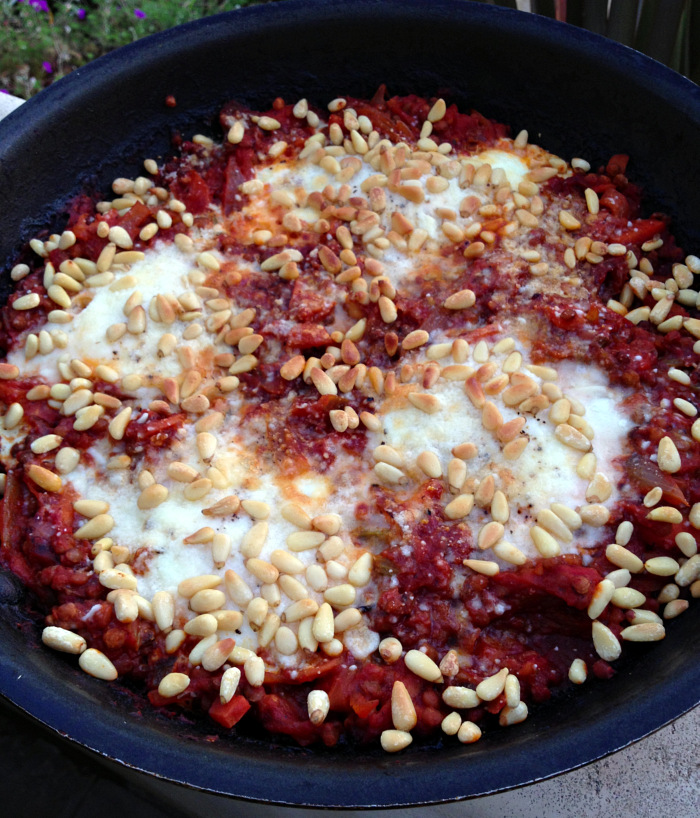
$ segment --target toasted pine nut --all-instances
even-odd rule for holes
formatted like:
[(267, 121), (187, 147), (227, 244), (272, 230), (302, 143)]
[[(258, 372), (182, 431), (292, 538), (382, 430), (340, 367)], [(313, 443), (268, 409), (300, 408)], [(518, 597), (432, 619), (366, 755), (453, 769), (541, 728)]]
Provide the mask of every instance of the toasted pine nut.
[(116, 679), (118, 675), (115, 667), (106, 655), (97, 649), (89, 648), (80, 654), (79, 661), (80, 668), (90, 675), (96, 678), (108, 681), (112, 681)]

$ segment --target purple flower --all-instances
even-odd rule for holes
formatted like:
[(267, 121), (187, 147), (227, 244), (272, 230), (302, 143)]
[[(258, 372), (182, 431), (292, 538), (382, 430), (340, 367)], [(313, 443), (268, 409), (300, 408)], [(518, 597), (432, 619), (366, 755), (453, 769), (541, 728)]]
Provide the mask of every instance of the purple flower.
[(147, 17), (147, 14), (140, 9), (135, 7), (134, 12), (134, 16), (139, 19), (143, 19)]
[(44, 12), (49, 13), (49, 8), (46, 0), (19, 0), (19, 2), (23, 2), (35, 9)]
[(7, 94), (5, 95), (10, 95), (10, 92), (8, 90), (4, 89), (0, 89), (0, 93)]
[(47, 74), (49, 74), (53, 73), (53, 69), (51, 63), (47, 61), (43, 61), (45, 62), (42, 62), (42, 67)]
[(79, 20), (81, 20), (85, 19), (87, 13), (86, 10), (82, 8), (78, 8), (77, 10), (76, 8), (76, 16), (77, 16)]

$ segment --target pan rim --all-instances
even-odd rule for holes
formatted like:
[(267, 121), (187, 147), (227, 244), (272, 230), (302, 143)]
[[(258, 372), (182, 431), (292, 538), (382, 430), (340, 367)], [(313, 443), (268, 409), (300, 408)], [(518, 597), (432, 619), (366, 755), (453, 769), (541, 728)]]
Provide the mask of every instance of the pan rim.
[[(426, 786), (410, 773), (414, 764), (422, 758), (420, 752), (406, 757), (407, 764), (389, 758), (378, 766), (376, 762), (345, 772), (346, 782), (340, 788), (333, 769), (308, 769), (293, 788), (288, 781), (275, 781), (281, 762), (290, 768), (290, 773), (299, 773), (299, 764), (274, 758), (267, 763), (254, 757), (247, 775), (244, 769), (236, 797), (282, 804), (348, 807), (431, 804), (502, 791), (558, 774), (563, 738), (545, 751), (532, 747), (528, 765), (513, 768), (510, 777), (497, 786), (471, 780), (465, 787), (463, 766), (470, 763), (467, 752), (440, 759), (444, 768), (432, 783), (434, 789), (427, 801), (421, 791)], [(224, 38), (229, 30), (266, 31), (273, 23), (279, 27), (291, 20), (299, 25), (313, 11), (327, 18), (346, 12), (348, 6), (389, 16), (410, 14), (418, 22), (426, 5), (419, 0), (358, 0), (351, 4), (338, 0), (285, 0), (285, 21), (275, 17), (279, 5), (257, 6), (190, 23), (174, 31), (160, 33), (111, 54), (64, 79), (0, 123), (0, 144), (11, 134), (14, 141), (43, 126), (56, 104), (69, 105), (85, 86), (99, 79), (107, 84), (111, 72), (142, 57), (148, 67), (166, 54), (173, 54), (198, 32), (207, 31)], [(113, 740), (122, 721), (121, 714), (108, 709), (103, 735), (94, 735), (94, 724), (78, 719), (69, 702), (48, 698), (37, 680), (24, 678), (21, 662), (9, 660), (0, 667), (0, 692), (21, 709), (60, 735), (67, 735), (79, 745), (130, 768), (199, 789), (226, 794), (215, 783), (211, 775), (199, 774), (197, 782), (174, 779), (153, 754), (153, 746), (133, 737), (130, 752), (135, 748), (138, 761), (114, 756)], [(623, 46), (609, 43), (587, 32), (541, 18), (524, 20), (519, 12), (484, 5), (437, 0), (430, 5), (433, 14), (445, 13), (483, 23), (498, 18), (500, 26), (518, 26), (525, 36), (550, 37), (555, 32), (580, 49), (589, 49), (610, 67), (622, 59), (628, 67), (643, 67), (650, 71), (653, 91), (688, 107), (688, 113), (700, 126), (700, 89), (663, 66)], [(593, 746), (607, 743), (606, 749), (590, 757), (584, 740), (567, 771), (616, 751), (643, 737), (638, 735), (639, 723), (644, 723), (645, 736), (665, 725), (697, 704), (700, 685), (700, 667), (687, 676), (660, 707), (653, 697), (636, 705), (636, 723), (621, 724), (622, 714), (604, 725), (592, 725), (588, 738)], [(336, 800), (350, 788), (365, 801)], [(611, 748), (607, 733), (616, 734)], [(531, 777), (530, 766), (539, 771)], [(370, 782), (366, 777), (377, 770)]]

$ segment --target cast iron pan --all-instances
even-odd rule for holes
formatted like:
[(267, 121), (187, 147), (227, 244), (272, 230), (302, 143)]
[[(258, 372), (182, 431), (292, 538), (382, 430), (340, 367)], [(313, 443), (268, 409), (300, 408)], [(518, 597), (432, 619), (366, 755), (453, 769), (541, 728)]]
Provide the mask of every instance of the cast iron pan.
[[(60, 229), (60, 204), (87, 183), (107, 192), (112, 177), (140, 173), (142, 157), (168, 155), (172, 129), (207, 131), (219, 105), (232, 97), (256, 107), (267, 107), (277, 95), (289, 100), (304, 96), (323, 104), (341, 93), (369, 97), (383, 81), (392, 93), (438, 94), (530, 132), (532, 139), (567, 158), (583, 155), (595, 166), (619, 151), (631, 154), (630, 174), (647, 188), (648, 209), (672, 213), (679, 242), (690, 251), (700, 251), (700, 159), (700, 89), (669, 70), (635, 52), (573, 27), (483, 4), (416, 0), (290, 0), (210, 18), (155, 36), (117, 51), (58, 82), (0, 123), (0, 261), (4, 261), (47, 220)], [(520, 726), (492, 730), (473, 746), (414, 747), (393, 757), (372, 749), (306, 751), (255, 740), (210, 740), (216, 727), (170, 720), (141, 707), (128, 693), (84, 675), (73, 660), (37, 646), (37, 629), (23, 617), (14, 579), (0, 576), (0, 691), (15, 705), (64, 736), (122, 764), (191, 786), (248, 799), (302, 805), (354, 806), (424, 804), (494, 792), (541, 779), (592, 761), (648, 734), (696, 705), (700, 697), (700, 604), (669, 625), (667, 639), (648, 648), (627, 645), (615, 679), (603, 684), (592, 682), (538, 709)], [(167, 95), (176, 97), (177, 107), (165, 105)]]

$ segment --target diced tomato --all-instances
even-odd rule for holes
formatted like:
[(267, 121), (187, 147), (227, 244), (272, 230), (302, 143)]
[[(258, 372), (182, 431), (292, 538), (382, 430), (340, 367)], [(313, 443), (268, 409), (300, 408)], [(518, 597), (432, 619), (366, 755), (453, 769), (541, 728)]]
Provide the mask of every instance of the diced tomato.
[(223, 704), (218, 698), (211, 706), (209, 710), (210, 717), (224, 727), (229, 729), (236, 725), (250, 709), (250, 702), (242, 695), (238, 694), (233, 696), (229, 702)]
[(251, 178), (254, 153), (253, 149), (240, 147), (234, 154), (230, 155), (227, 161), (224, 178), (224, 187), (222, 197), (224, 211), (227, 215), (241, 207), (245, 198), (240, 192), (239, 187), (242, 183)]
[(629, 156), (625, 154), (614, 154), (609, 160), (606, 167), (606, 172), (609, 177), (613, 178), (619, 174), (625, 174), (629, 160)]
[(617, 218), (628, 220), (630, 212), (629, 204), (625, 196), (619, 191), (611, 187), (607, 187), (600, 197), (600, 206), (608, 211)]
[(647, 457), (634, 453), (627, 459), (627, 473), (637, 485), (641, 492), (645, 494), (653, 488), (658, 486), (663, 492), (663, 500), (668, 503), (687, 506), (688, 502), (677, 482), (672, 476), (664, 472), (653, 462)]
[(306, 712), (293, 699), (275, 694), (264, 695), (258, 704), (258, 712), (264, 726), (269, 731), (293, 736), (297, 742), (303, 746), (313, 743), (319, 738), (319, 729), (311, 723)]
[(318, 322), (327, 320), (333, 315), (335, 308), (335, 302), (329, 299), (325, 299), (313, 289), (298, 279), (294, 285), (289, 305), (289, 315), (300, 323), (309, 322)]
[(371, 714), (375, 712), (380, 704), (380, 700), (378, 699), (365, 700), (361, 696), (353, 695), (350, 701), (350, 706), (360, 719), (367, 719)]
[(287, 339), (287, 344), (292, 348), (302, 350), (317, 347), (326, 346), (333, 342), (327, 330), (321, 325), (310, 323), (302, 323), (293, 326), (289, 332)]
[(615, 239), (623, 244), (640, 244), (650, 240), (661, 233), (666, 227), (665, 223), (656, 219), (640, 219), (633, 222), (632, 226), (622, 231)]
[(188, 211), (196, 215), (205, 211), (210, 203), (211, 199), (210, 191), (208, 186), (200, 174), (194, 170), (190, 170), (173, 184), (173, 191), (177, 197), (187, 206)]
[[(631, 387), (624, 408), (635, 424), (628, 437), (630, 456), (618, 458), (616, 466), (631, 489), (610, 505), (610, 525), (580, 554), (530, 561), (490, 577), (465, 567), (465, 558), (478, 554), (474, 529), (445, 515), (446, 481), (420, 478), (413, 491), (372, 484), (354, 510), (353, 546), (372, 554), (373, 582), (357, 601), (370, 628), (381, 636), (393, 635), (438, 663), (454, 648), (462, 662), (445, 683), (475, 686), (487, 675), (506, 665), (520, 683), (523, 701), (545, 702), (566, 679), (573, 656), (584, 659), (595, 676), (607, 678), (615, 671), (595, 655), (587, 609), (596, 585), (611, 570), (605, 549), (620, 518), (633, 524), (628, 549), (643, 558), (677, 551), (675, 535), (691, 525), (653, 521), (637, 496), (658, 485), (666, 502), (684, 510), (700, 496), (700, 454), (690, 444), (692, 419), (671, 406), (675, 394), (692, 399), (698, 384), (692, 338), (685, 328), (658, 334), (649, 321), (636, 325), (604, 305), (619, 296), (630, 275), (625, 255), (580, 263), (581, 295), (575, 302), (563, 292), (521, 292), (528, 268), (503, 269), (501, 236), (480, 259), (463, 260), (461, 245), (443, 246), (440, 260), (422, 262), (396, 295), (397, 320), (388, 328), (366, 291), (345, 288), (324, 270), (318, 255), (319, 239), (341, 255), (337, 230), (350, 208), (366, 209), (365, 199), (314, 193), (325, 236), (307, 228), (283, 231), (284, 207), (275, 205), (257, 227), (271, 227), (269, 243), (250, 242), (257, 218), (228, 218), (215, 246), (226, 259), (217, 271), (206, 271), (207, 284), (254, 317), (249, 328), (264, 339), (259, 364), (240, 376), (241, 420), (258, 461), (273, 466), (289, 485), (311, 471), (334, 478), (333, 465), (344, 451), (352, 451), (355, 464), (367, 465), (368, 431), (362, 426), (339, 433), (329, 420), (333, 410), (382, 411), (376, 397), (361, 390), (322, 396), (300, 377), (289, 382), (280, 375), (280, 361), (300, 352), (320, 356), (342, 340), (336, 309), (366, 324), (358, 345), (363, 367), (395, 368), (406, 334), (420, 327), (436, 337), (493, 345), (520, 311), (537, 325), (532, 361), (554, 363), (562, 359), (594, 363), (609, 381)], [(416, 738), (436, 733), (447, 710), (437, 686), (411, 672), (403, 660), (387, 664), (375, 653), (364, 659), (305, 652), (298, 666), (280, 667), (273, 650), (260, 652), (267, 667), (263, 684), (253, 688), (245, 682), (227, 704), (219, 699), (221, 671), (192, 666), (188, 658), (197, 639), (189, 635), (174, 652), (166, 652), (165, 635), (144, 617), (122, 623), (91, 563), (91, 542), (75, 538), (75, 492), (67, 480), (61, 493), (50, 494), (25, 477), (28, 463), (53, 464), (53, 455), (36, 457), (28, 441), (51, 431), (89, 460), (96, 436), (105, 435), (109, 415), (87, 430), (74, 429), (75, 420), (42, 400), (27, 401), (27, 391), (44, 379), (0, 380), (0, 408), (20, 403), (29, 437), (14, 444), (0, 504), (0, 560), (33, 590), (48, 623), (85, 635), (92, 647), (104, 650), (128, 685), (143, 682), (150, 702), (177, 719), (183, 710), (205, 713), (228, 731), (244, 718), (274, 736), (288, 735), (300, 744), (336, 744), (341, 734), (360, 742), (376, 741), (392, 724), (392, 690), (397, 680), (404, 684), (417, 712)], [(175, 136), (181, 157), (169, 160), (154, 181), (168, 186), (203, 227), (215, 227), (214, 203), (228, 216), (251, 202), (240, 186), (271, 161), (270, 146), (277, 141), (281, 160), (293, 162), (313, 128), (279, 98), (268, 113), (280, 128), (245, 127), (241, 142), (208, 148)], [(662, 213), (641, 220), (641, 191), (625, 177), (629, 157), (618, 153), (601, 169), (555, 177), (541, 187), (547, 207), (566, 201), (585, 212), (584, 192), (594, 190), (602, 204), (598, 218), (586, 219), (580, 235), (609, 244), (620, 242), (637, 249), (658, 235), (664, 246), (649, 254), (654, 279), (661, 283), (684, 256), (676, 246)], [(97, 214), (96, 197), (82, 196), (70, 204), (68, 225), (77, 239), (71, 247), (54, 247), (48, 258), (57, 271), (68, 258), (96, 259), (107, 242), (98, 223), (122, 226), (135, 241), (157, 209), (137, 200), (130, 208)], [(414, 96), (387, 98), (383, 86), (370, 102), (346, 98), (347, 108), (368, 119), (379, 135), (413, 142), (418, 139), (433, 101)], [(135, 457), (135, 469), (178, 439), (186, 416), (161, 403), (129, 424), (117, 449)], [(31, 291), (41, 296), (38, 310), (0, 310), (0, 346), (20, 349), (27, 332), (44, 323), (53, 306), (42, 283), (45, 261), (24, 250), (32, 271), (17, 285), (13, 298)], [(475, 151), (498, 144), (508, 129), (475, 112), (463, 113), (451, 104), (432, 126), (432, 140)], [(260, 263), (286, 246), (300, 251), (299, 277), (293, 281), (260, 268)], [(677, 441), (683, 464), (671, 477), (649, 458), (665, 434)], [(522, 238), (522, 249), (544, 247), (553, 259), (564, 252), (545, 220)], [(635, 575), (629, 583), (646, 597), (645, 609), (660, 610), (657, 595), (665, 580), (648, 573)], [(184, 693), (166, 699), (156, 689), (167, 672), (186, 672), (191, 680)], [(465, 287), (476, 293), (475, 309), (466, 313), (440, 308), (448, 294)], [(307, 697), (312, 690), (328, 693), (330, 708), (323, 725), (310, 722)], [(462, 714), (473, 721), (497, 714), (505, 704), (504, 694)], [(222, 132), (253, 113), (232, 102), (221, 111)], [(617, 635), (631, 615), (610, 605), (600, 618)], [(149, 548), (135, 545), (131, 563), (138, 575), (149, 562)], [(223, 411), (227, 396), (209, 384), (204, 391), (214, 411)], [(93, 390), (127, 401), (119, 385), (93, 380)], [(668, 385), (669, 366), (689, 371), (690, 384)], [(186, 226), (175, 212), (172, 225), (158, 235), (170, 243)], [(501, 234), (505, 219), (487, 216), (481, 230)], [(321, 116), (344, 130), (349, 110)], [(694, 308), (675, 302), (669, 316), (695, 316)], [(233, 349), (240, 335), (227, 327), (222, 340)], [(220, 356), (214, 382), (227, 370), (229, 354)], [(195, 363), (205, 369), (208, 352)], [(467, 385), (482, 383), (481, 371)]]
[(585, 567), (579, 564), (571, 563), (561, 557), (536, 564), (535, 568), (527, 567), (513, 571), (503, 572), (497, 576), (497, 583), (507, 588), (520, 591), (526, 594), (545, 594), (560, 598), (570, 607), (581, 610), (587, 607), (594, 589), (601, 578), (595, 569)]
[(135, 202), (129, 209), (127, 213), (120, 219), (119, 224), (128, 232), (132, 239), (135, 239), (140, 229), (151, 216), (151, 209), (141, 202)]

